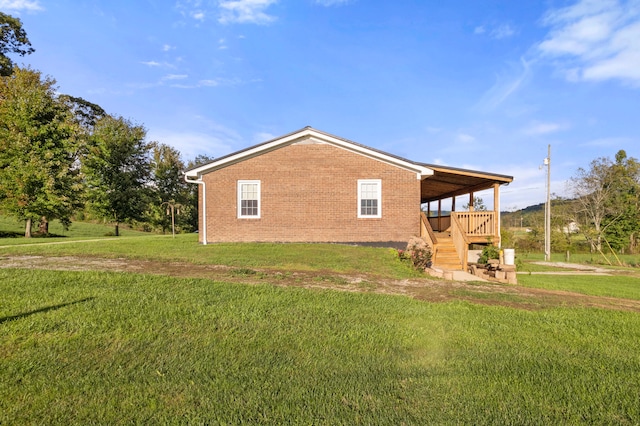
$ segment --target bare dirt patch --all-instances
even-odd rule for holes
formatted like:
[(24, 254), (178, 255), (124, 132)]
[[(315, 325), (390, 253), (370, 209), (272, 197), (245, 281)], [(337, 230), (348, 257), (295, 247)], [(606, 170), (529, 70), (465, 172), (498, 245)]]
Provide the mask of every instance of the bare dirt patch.
[(292, 286), (306, 288), (401, 295), (432, 302), (443, 302), (462, 300), (480, 304), (497, 305), (530, 310), (561, 306), (580, 306), (640, 312), (640, 301), (607, 297), (592, 296), (569, 292), (530, 288), (490, 283), (474, 283), (450, 281), (427, 278), (396, 280), (364, 274), (340, 274), (330, 271), (288, 271), (261, 269), (238, 268), (220, 265), (200, 265), (188, 263), (151, 261), (122, 258), (114, 259), (70, 256), (56, 257), (34, 256), (0, 256), (0, 268), (38, 269), (72, 271), (104, 271), (137, 273), (189, 278), (202, 278), (218, 281), (248, 284), (268, 284), (280, 286)]

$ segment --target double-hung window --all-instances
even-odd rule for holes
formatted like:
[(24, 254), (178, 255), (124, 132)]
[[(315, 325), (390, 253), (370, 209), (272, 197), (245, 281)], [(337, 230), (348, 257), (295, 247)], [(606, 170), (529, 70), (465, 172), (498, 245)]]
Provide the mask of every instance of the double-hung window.
[(381, 179), (370, 179), (368, 180), (358, 180), (358, 218), (382, 218), (381, 209)]
[(238, 205), (237, 210), (238, 214), (238, 218), (260, 218), (260, 180), (239, 180), (237, 189), (238, 193)]

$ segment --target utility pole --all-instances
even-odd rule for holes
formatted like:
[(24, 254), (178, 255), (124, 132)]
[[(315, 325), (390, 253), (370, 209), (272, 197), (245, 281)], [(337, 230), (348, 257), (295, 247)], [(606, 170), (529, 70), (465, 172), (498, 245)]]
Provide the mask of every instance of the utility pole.
[(551, 156), (551, 146), (549, 143), (548, 148), (548, 156), (544, 160), (544, 164), (547, 168), (546, 192), (545, 217), (545, 261), (551, 261), (551, 203), (550, 178)]

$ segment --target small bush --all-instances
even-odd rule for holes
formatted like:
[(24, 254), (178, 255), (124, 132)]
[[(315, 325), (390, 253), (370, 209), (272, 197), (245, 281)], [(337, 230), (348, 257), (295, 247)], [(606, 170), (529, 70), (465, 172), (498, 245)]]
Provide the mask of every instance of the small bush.
[(413, 237), (409, 242), (405, 251), (399, 250), (398, 252), (400, 259), (410, 261), (414, 267), (419, 270), (424, 270), (432, 265), (432, 253), (430, 248), (425, 241), (417, 237)]
[(500, 254), (499, 250), (496, 246), (492, 245), (488, 245), (483, 248), (483, 249), (481, 254), (478, 260), (478, 263), (482, 264), (486, 264), (487, 263), (489, 259), (498, 259), (500, 258)]

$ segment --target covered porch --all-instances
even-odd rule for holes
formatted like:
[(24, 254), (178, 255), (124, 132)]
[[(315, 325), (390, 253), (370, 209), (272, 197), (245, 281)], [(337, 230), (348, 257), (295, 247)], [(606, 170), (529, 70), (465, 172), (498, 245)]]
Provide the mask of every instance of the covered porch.
[[(455, 270), (468, 270), (468, 254), (470, 245), (475, 244), (482, 245), (493, 244), (499, 247), (501, 243), (500, 230), (500, 186), (512, 182), (513, 178), (509, 176), (424, 164), (435, 172), (421, 182), (421, 205), (425, 207), (421, 211), (421, 230), (420, 235), (432, 248), (434, 266), (444, 269)], [(491, 190), (493, 198), (492, 209), (479, 211), (474, 204), (476, 193)], [(466, 205), (464, 211), (457, 211), (456, 201), (460, 202), (460, 197)], [(449, 206), (448, 210), (443, 210), (443, 204)]]

